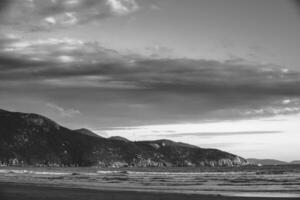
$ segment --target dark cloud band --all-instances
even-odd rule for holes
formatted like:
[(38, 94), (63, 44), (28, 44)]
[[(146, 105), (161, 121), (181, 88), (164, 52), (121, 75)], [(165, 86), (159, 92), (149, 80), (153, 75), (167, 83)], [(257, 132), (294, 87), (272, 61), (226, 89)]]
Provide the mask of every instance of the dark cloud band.
[(18, 90), (30, 92), (34, 91), (44, 95), (45, 91), (55, 88), (55, 91), (69, 97), (76, 96), (81, 92), (99, 99), (105, 94), (109, 100), (105, 103), (113, 101), (118, 105), (122, 105), (128, 109), (133, 109), (127, 104), (144, 105), (138, 109), (145, 109), (149, 112), (155, 110), (165, 110), (165, 118), (176, 118), (180, 119), (189, 118), (226, 119), (261, 117), (285, 114), (294, 114), (300, 112), (299, 100), (300, 94), (300, 73), (279, 66), (268, 64), (252, 63), (242, 59), (238, 60), (219, 61), (211, 60), (147, 58), (140, 56), (124, 55), (114, 50), (105, 48), (97, 43), (90, 43), (68, 39), (53, 39), (33, 41), (27, 41), (11, 37), (2, 37), (0, 44), (0, 90), (4, 92)]

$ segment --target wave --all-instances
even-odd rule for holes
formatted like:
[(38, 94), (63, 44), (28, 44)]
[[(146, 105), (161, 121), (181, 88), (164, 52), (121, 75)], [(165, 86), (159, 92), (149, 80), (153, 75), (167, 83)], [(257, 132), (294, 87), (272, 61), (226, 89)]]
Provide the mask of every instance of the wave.
[(54, 172), (42, 171), (38, 171), (22, 170), (0, 170), (0, 173), (3, 174), (7, 174), (11, 173), (18, 174), (29, 174), (44, 175), (70, 175), (73, 173), (61, 172)]
[(248, 172), (143, 172), (127, 171), (128, 174), (145, 175), (177, 175), (175, 176), (180, 175), (205, 175), (234, 175), (247, 174), (251, 174)]
[(119, 174), (138, 175), (148, 175), (153, 176), (157, 175), (164, 176), (179, 176), (177, 175), (187, 176), (191, 175), (192, 176), (197, 175), (201, 176), (210, 175), (232, 175), (251, 174), (256, 174), (253, 172), (254, 173), (250, 172), (143, 172), (126, 170), (122, 171), (114, 170), (108, 171), (110, 170), (100, 170), (96, 172), (98, 173), (96, 174)]
[(96, 172), (98, 173), (96, 174), (125, 174), (129, 172), (127, 171), (112, 171), (100, 170)]

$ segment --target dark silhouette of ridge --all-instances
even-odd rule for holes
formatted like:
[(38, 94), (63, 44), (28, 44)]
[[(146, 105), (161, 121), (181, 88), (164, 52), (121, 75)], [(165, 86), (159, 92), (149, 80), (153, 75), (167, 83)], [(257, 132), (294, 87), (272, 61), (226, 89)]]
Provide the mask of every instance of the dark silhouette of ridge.
[(103, 137), (93, 132), (88, 129), (84, 128), (80, 129), (74, 130), (75, 132), (90, 136), (94, 137), (98, 137), (103, 138)]
[(290, 164), (300, 165), (300, 160), (296, 160), (289, 163), (292, 163)]
[(300, 164), (300, 161), (295, 161), (287, 162), (279, 160), (271, 159), (262, 159), (248, 158), (247, 160), (250, 165), (291, 165), (296, 164), (294, 165)]
[(131, 142), (131, 141), (123, 137), (117, 136), (111, 136), (113, 137), (109, 137), (108, 139), (113, 140), (117, 140), (127, 142)]
[(149, 141), (141, 141), (133, 142), (121, 137), (104, 138), (86, 129), (72, 130), (59, 125), (53, 121), (40, 115), (6, 111), (0, 109), (0, 164), (9, 165), (21, 165), (56, 166), (82, 166), (123, 167), (128, 166), (145, 167), (176, 166), (237, 166), (247, 164), (246, 160), (238, 156), (215, 149), (205, 149), (192, 145), (165, 140)]

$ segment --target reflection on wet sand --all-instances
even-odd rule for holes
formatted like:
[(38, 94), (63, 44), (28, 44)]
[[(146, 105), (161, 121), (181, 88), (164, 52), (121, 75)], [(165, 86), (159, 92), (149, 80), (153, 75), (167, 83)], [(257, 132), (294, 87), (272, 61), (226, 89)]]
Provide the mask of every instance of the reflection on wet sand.
[(111, 171), (95, 169), (87, 170), (62, 170), (32, 169), (22, 170), (24, 169), (0, 169), (0, 182), (26, 183), (43, 184), (74, 188), (87, 188), (101, 190), (130, 191), (165, 192), (172, 193), (199, 194), (216, 194), (228, 196), (269, 197), (300, 197), (300, 175), (299, 170), (269, 170), (253, 171), (249, 170), (218, 172), (187, 172), (179, 171), (175, 172), (155, 171), (133, 171), (129, 169), (119, 171), (115, 170)]

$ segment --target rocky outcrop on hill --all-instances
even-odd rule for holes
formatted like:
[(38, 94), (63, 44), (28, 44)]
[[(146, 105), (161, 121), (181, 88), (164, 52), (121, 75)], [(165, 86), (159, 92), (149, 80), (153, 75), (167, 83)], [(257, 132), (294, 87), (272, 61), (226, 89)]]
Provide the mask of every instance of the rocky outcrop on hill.
[(113, 167), (127, 167), (131, 166), (140, 167), (185, 166), (209, 166), (213, 167), (220, 166), (238, 166), (248, 164), (245, 159), (229, 153), (215, 149), (205, 149), (195, 146), (187, 144), (174, 142), (169, 140), (147, 141), (132, 142), (128, 140), (117, 137), (111, 138), (104, 138), (97, 135), (86, 129), (72, 130), (59, 125), (51, 120), (40, 115), (5, 111), (0, 109), (0, 165), (24, 165), (47, 166), (90, 166)]

